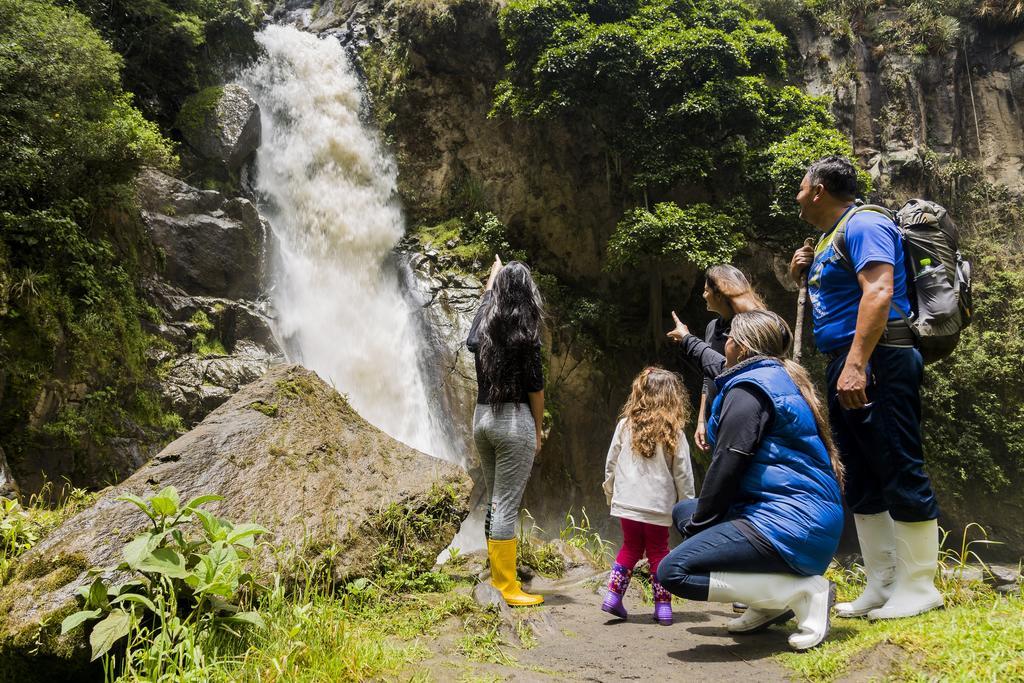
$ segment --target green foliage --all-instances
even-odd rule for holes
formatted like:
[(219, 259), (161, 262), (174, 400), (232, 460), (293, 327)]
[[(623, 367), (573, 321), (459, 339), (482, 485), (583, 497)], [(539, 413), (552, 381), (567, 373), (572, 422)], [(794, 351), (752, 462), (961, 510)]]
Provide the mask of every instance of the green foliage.
[[(6, 284), (0, 295), (0, 358), (8, 377), (0, 412), (0, 426), (10, 458), (16, 461), (45, 441), (49, 447), (82, 449), (121, 428), (125, 415), (145, 425), (160, 425), (164, 418), (146, 383), (145, 350), (149, 343), (138, 322), (143, 311), (135, 292), (133, 270), (150, 255), (134, 212), (134, 195), (128, 184), (142, 164), (166, 167), (175, 164), (168, 141), (134, 108), (120, 84), (121, 61), (79, 12), (41, 0), (0, 0), (0, 139), (0, 283)], [(62, 393), (61, 386), (84, 384), (91, 390), (83, 402), (66, 401), (60, 413), (39, 416), (57, 422), (43, 429), (25, 429), (28, 415), (46, 390)], [(55, 373), (63, 385), (53, 385)]]
[(257, 0), (61, 0), (66, 4), (71, 4), (90, 18), (101, 34), (124, 59), (124, 82), (127, 89), (136, 94), (147, 116), (168, 125), (188, 95), (221, 80), (223, 71), (233, 64), (255, 55), (254, 31), (263, 15), (263, 3)]
[(666, 187), (681, 183), (713, 187), (725, 178), (745, 175), (748, 160), (771, 141), (789, 133), (808, 118), (831, 122), (823, 103), (792, 88), (775, 85), (785, 74), (786, 39), (769, 23), (756, 18), (748, 4), (737, 0), (673, 3), (656, 0), (601, 6), (570, 0), (516, 0), (501, 12), (500, 27), (511, 57), (507, 78), (496, 87), (494, 113), (523, 117), (572, 116), (594, 125), (607, 148), (623, 159), (633, 187)]
[(188, 137), (196, 134), (204, 128), (208, 119), (215, 113), (218, 104), (223, 96), (224, 88), (220, 86), (212, 86), (202, 90), (186, 99), (179, 112), (175, 122), (174, 127)]
[[(801, 126), (789, 135), (770, 145), (764, 154), (761, 180), (769, 184), (774, 190), (768, 209), (768, 215), (776, 221), (777, 230), (770, 237), (783, 242), (791, 242), (806, 231), (806, 225), (802, 223), (794, 210), (795, 198), (807, 168), (813, 161), (829, 155), (841, 155), (853, 159), (852, 147), (847, 137), (835, 128), (816, 121), (811, 121)], [(872, 186), (870, 175), (859, 169), (860, 190), (865, 195), (871, 192)]]
[(1009, 194), (1005, 188), (986, 182), (978, 166), (955, 157), (944, 160), (929, 152), (924, 156), (930, 195), (949, 209), (960, 225), (962, 236), (961, 250), (972, 261), (975, 311), (972, 325), (964, 330), (955, 353), (926, 373), (923, 432), (930, 473), (944, 492), (956, 498), (966, 491), (1017, 497), (1016, 488), (1010, 484), (1024, 476), (1024, 336), (1021, 331), (1024, 327), (1024, 249), (1016, 230), (1024, 219), (1024, 201)]
[(204, 311), (199, 310), (188, 320), (195, 331), (192, 340), (192, 349), (201, 359), (215, 356), (226, 356), (228, 353), (221, 340), (209, 335), (216, 327)]
[(495, 254), (500, 254), (505, 261), (513, 259), (525, 259), (525, 252), (513, 249), (508, 239), (508, 229), (494, 213), (487, 211), (474, 211), (465, 218), (452, 218), (433, 226), (424, 226), (417, 229), (414, 234), (421, 247), (425, 249), (434, 249), (449, 257), (463, 269), (478, 270), (488, 267), (493, 260)]
[(367, 531), (379, 541), (372, 577), (381, 588), (389, 592), (443, 590), (451, 587), (451, 579), (446, 573), (433, 571), (436, 555), (428, 551), (435, 539), (446, 534), (453, 537), (462, 519), (462, 507), (457, 490), (450, 486), (445, 487), (434, 485), (425, 500), (416, 504), (392, 504), (375, 515), (368, 525)]
[[(146, 500), (128, 493), (116, 499), (136, 505), (150, 519), (151, 529), (135, 538), (122, 549), (123, 560), (116, 568), (94, 568), (94, 582), (78, 589), (84, 608), (66, 617), (62, 624), (62, 635), (92, 621), (89, 637), (93, 660), (107, 656), (108, 671), (117, 671), (126, 678), (155, 680), (191, 674), (205, 666), (210, 642), (218, 632), (236, 635), (237, 628), (265, 626), (258, 612), (241, 610), (239, 602), (261, 588), (243, 566), (255, 543), (255, 537), (267, 531), (256, 524), (233, 524), (202, 509), (202, 504), (223, 499), (215, 495), (201, 495), (182, 505), (176, 489), (168, 487)], [(127, 637), (128, 647), (122, 662), (115, 662), (110, 648)], [(106, 578), (112, 569), (132, 574), (130, 579), (113, 585)], [(190, 524), (198, 524), (201, 531), (197, 538), (188, 533)]]
[(728, 262), (742, 245), (742, 238), (738, 229), (749, 221), (743, 205), (737, 205), (728, 212), (721, 212), (706, 204), (697, 204), (681, 208), (671, 201), (654, 205), (653, 211), (637, 208), (630, 211), (618, 225), (608, 243), (608, 268), (635, 267), (660, 261), (687, 260), (702, 270), (716, 263)]

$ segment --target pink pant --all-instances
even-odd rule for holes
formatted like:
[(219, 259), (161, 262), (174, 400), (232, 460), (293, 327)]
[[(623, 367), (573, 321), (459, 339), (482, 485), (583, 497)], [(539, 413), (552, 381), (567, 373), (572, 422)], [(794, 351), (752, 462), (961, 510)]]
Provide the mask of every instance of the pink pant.
[(616, 563), (627, 569), (633, 569), (638, 561), (644, 556), (645, 552), (649, 562), (652, 576), (656, 576), (659, 563), (668, 553), (669, 527), (662, 526), (620, 518), (623, 535), (623, 544), (616, 557)]

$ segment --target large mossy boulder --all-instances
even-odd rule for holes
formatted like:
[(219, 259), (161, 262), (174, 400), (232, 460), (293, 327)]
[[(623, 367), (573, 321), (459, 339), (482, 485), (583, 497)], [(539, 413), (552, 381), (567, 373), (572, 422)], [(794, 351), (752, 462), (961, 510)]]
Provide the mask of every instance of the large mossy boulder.
[(319, 568), (339, 583), (361, 576), (376, 576), (399, 561), (428, 568), (453, 537), (466, 515), (471, 481), (461, 468), (424, 454), (393, 439), (362, 419), (344, 398), (312, 372), (298, 366), (277, 366), (257, 381), (243, 388), (191, 431), (172, 443), (129, 479), (101, 493), (94, 505), (75, 515), (19, 559), (13, 578), (0, 591), (0, 681), (69, 680), (86, 665), (88, 647), (80, 630), (60, 637), (60, 620), (77, 608), (75, 589), (88, 582), (88, 567), (111, 567), (119, 563), (123, 546), (147, 526), (148, 518), (135, 506), (116, 499), (126, 493), (146, 497), (167, 486), (175, 486), (183, 499), (212, 492), (225, 498), (206, 507), (216, 515), (237, 522), (254, 521), (271, 530), (270, 544), (254, 559), (256, 571), (292, 573), (296, 566)]
[(246, 88), (235, 83), (224, 86), (207, 88), (189, 97), (182, 107), (175, 124), (191, 148), (203, 159), (219, 163), (232, 173), (237, 173), (244, 163), (255, 153), (261, 142), (261, 126), (260, 109)]

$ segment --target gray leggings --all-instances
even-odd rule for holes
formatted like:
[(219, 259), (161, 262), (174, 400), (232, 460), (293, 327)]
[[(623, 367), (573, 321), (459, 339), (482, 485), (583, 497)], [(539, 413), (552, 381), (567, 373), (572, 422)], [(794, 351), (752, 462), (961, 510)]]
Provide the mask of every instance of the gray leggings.
[(497, 414), (491, 411), (491, 406), (478, 404), (475, 409), (473, 434), (477, 450), (479, 454), (487, 491), (485, 500), (489, 502), (485, 532), (488, 539), (505, 540), (515, 538), (515, 527), (523, 494), (531, 472), (535, 455), (536, 439), (535, 421), (527, 404), (504, 403), (499, 405)]

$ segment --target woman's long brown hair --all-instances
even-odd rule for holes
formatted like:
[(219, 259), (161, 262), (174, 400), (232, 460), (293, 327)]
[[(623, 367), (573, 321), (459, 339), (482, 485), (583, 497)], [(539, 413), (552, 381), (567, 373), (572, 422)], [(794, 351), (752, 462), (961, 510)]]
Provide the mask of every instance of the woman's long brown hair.
[(682, 431), (690, 416), (689, 398), (682, 382), (676, 374), (657, 367), (652, 366), (644, 369), (634, 380), (630, 395), (619, 416), (626, 419), (631, 432), (633, 452), (643, 457), (652, 457), (660, 443), (668, 453), (674, 454)]

